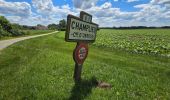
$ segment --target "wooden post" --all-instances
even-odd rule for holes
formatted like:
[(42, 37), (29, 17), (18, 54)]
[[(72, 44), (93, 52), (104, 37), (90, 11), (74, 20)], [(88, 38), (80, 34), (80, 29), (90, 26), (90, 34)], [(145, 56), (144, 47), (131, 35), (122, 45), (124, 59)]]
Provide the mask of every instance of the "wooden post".
[(88, 45), (86, 43), (78, 42), (77, 43), (76, 48), (74, 50), (73, 54), (73, 58), (75, 62), (74, 76), (73, 77), (75, 82), (77, 82), (81, 81), (81, 75), (83, 64), (83, 63), (85, 60), (88, 54)]
[(82, 65), (81, 64), (75, 63), (74, 78), (75, 83), (76, 82), (80, 82), (81, 80)]
[[(83, 64), (79, 64), (75, 61), (75, 65), (74, 74), (73, 78), (74, 78), (75, 83), (80, 81), (81, 79), (82, 65)], [(73, 56), (75, 60), (75, 55), (76, 50), (78, 47), (80, 43), (78, 41), (75, 49), (73, 53)]]

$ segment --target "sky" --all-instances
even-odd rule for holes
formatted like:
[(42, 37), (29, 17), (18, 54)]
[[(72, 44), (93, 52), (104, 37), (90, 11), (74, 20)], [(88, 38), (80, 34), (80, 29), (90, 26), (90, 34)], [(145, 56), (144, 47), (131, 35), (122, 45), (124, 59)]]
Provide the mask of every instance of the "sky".
[(53, 23), (58, 24), (58, 22), (62, 19), (66, 19), (68, 14), (73, 14), (71, 15), (79, 16), (80, 11), (84, 11), (87, 12), (93, 16), (93, 22), (99, 24), (100, 27), (110, 27), (117, 26), (115, 27), (124, 26), (170, 26), (170, 0), (0, 0), (0, 15), (5, 17), (13, 23), (18, 23), (22, 25), (29, 25), (31, 26), (39, 24), (46, 25)]

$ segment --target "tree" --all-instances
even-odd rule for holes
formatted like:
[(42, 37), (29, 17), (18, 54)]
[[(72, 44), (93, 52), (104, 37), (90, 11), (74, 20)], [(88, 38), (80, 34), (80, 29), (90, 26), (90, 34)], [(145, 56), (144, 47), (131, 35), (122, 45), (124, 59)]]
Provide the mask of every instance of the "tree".
[(44, 25), (38, 24), (37, 23), (37, 27), (42, 27)]
[(10, 23), (4, 16), (0, 16), (0, 23), (3, 29), (9, 32), (10, 32), (11, 28), (12, 30), (12, 25)]
[(0, 37), (7, 36), (15, 36), (24, 35), (25, 33), (24, 32), (19, 30), (20, 25), (18, 24), (11, 24), (4, 16), (0, 16)]
[(22, 26), (16, 23), (13, 23), (12, 25), (12, 29), (22, 29)]
[(37, 24), (36, 29), (39, 30), (46, 30), (48, 28), (46, 26), (39, 24)]
[(0, 23), (0, 37), (3, 37), (3, 32), (4, 34), (3, 29), (1, 25)]
[(59, 26), (60, 25), (53, 24), (49, 24), (48, 27), (48, 29), (53, 30), (57, 30)]
[(59, 22), (59, 29), (62, 30), (66, 30), (67, 23), (65, 19), (61, 20)]

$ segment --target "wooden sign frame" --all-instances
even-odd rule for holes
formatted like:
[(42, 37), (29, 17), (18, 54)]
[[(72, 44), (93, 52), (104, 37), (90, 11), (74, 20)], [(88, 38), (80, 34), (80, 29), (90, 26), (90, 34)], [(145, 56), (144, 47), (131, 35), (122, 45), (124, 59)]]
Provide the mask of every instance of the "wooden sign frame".
[[(82, 21), (84, 20), (80, 18), (72, 15), (68, 15), (67, 18), (67, 25), (65, 37), (65, 41), (70, 42), (88, 42), (86, 43), (94, 42), (96, 39), (96, 37), (98, 25), (94, 23), (90, 22)], [(71, 18), (81, 21), (85, 23), (91, 24), (96, 26), (97, 28), (96, 29), (95, 36), (94, 40), (87, 40), (73, 39), (69, 39), (70, 29), (71, 22)]]

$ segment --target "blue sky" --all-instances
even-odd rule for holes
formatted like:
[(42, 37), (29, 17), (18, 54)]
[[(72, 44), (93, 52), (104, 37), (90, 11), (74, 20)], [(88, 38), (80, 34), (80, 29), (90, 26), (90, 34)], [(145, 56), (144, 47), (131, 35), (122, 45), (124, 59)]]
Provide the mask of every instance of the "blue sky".
[(18, 23), (24, 25), (35, 25), (40, 24), (47, 25), (52, 23), (56, 23), (56, 24), (62, 19), (66, 19), (68, 14), (73, 14), (71, 15), (79, 16), (79, 12), (81, 11), (85, 11), (93, 15), (93, 22), (97, 23), (98, 25), (102, 27), (107, 26), (111, 27), (116, 26), (170, 26), (170, 0), (0, 0), (0, 15), (4, 16), (13, 23)]

